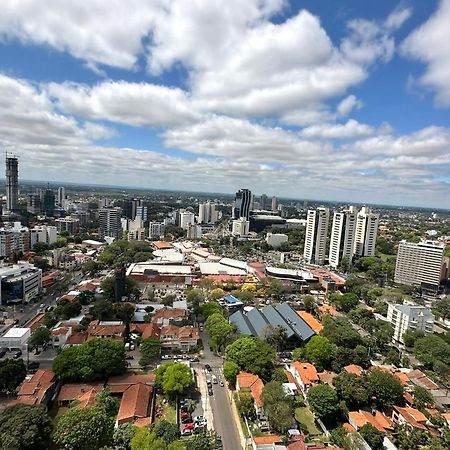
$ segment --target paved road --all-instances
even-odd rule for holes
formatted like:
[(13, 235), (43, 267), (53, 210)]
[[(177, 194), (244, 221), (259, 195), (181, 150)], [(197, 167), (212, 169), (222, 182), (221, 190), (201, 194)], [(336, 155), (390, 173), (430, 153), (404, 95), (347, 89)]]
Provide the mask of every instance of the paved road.
[[(224, 450), (235, 450), (242, 449), (241, 442), (237, 428), (231, 408), (230, 401), (227, 395), (227, 388), (216, 384), (213, 387), (214, 395), (209, 397), (211, 407), (214, 419), (214, 429), (222, 437)], [(213, 373), (217, 376), (218, 380), (224, 380), (221, 371), (223, 364), (222, 358), (215, 356), (209, 349), (208, 337), (206, 333), (201, 333), (204, 346), (204, 356), (202, 360), (203, 364), (208, 364), (213, 368)]]

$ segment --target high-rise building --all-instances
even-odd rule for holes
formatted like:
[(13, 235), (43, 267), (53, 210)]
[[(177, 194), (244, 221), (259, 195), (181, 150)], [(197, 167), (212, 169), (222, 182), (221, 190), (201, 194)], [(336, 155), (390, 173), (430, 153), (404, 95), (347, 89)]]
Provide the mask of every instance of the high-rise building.
[(9, 224), (0, 229), (0, 258), (14, 259), (15, 255), (26, 252), (30, 250), (30, 239), (29, 228), (22, 226), (20, 222), (14, 222), (12, 226)]
[(6, 210), (9, 212), (17, 212), (19, 207), (18, 202), (18, 192), (19, 188), (18, 181), (18, 158), (14, 157), (6, 156)]
[(236, 194), (233, 209), (233, 218), (236, 219), (243, 217), (248, 220), (250, 215), (250, 211), (252, 208), (252, 192), (248, 189), (240, 189)]
[(40, 226), (35, 226), (29, 230), (30, 236), (30, 248), (33, 249), (36, 243), (45, 243), (49, 245), (55, 244), (57, 241), (57, 226), (42, 225)]
[(58, 206), (63, 207), (63, 204), (66, 197), (65, 190), (65, 188), (63, 187), (59, 187), (58, 189), (57, 198), (57, 202)]
[(115, 302), (121, 302), (126, 293), (126, 272), (124, 267), (120, 267), (115, 270), (115, 279), (114, 294), (114, 298)]
[(329, 255), (329, 263), (332, 267), (337, 268), (342, 260), (345, 258), (351, 262), (352, 261), (355, 242), (357, 217), (356, 208), (352, 206), (347, 210), (334, 213), (331, 235)]
[(278, 200), (276, 196), (274, 196), (272, 197), (271, 206), (271, 210), (273, 211), (277, 211), (278, 209)]
[(245, 219), (246, 218), (242, 217), (239, 218), (232, 221), (232, 234), (238, 236), (245, 236), (249, 234), (249, 230), (250, 224), (249, 220)]
[(320, 207), (315, 210), (308, 210), (304, 252), (304, 256), (307, 262), (313, 264), (324, 264), (326, 255), (326, 248), (329, 220), (329, 209), (324, 207)]
[(265, 210), (269, 209), (269, 200), (266, 194), (262, 194), (260, 197), (260, 208), (261, 210)]
[(184, 229), (186, 230), (188, 229), (190, 225), (194, 224), (195, 218), (195, 216), (193, 212), (185, 210), (181, 211), (180, 210), (179, 222), (179, 226)]
[(212, 203), (208, 202), (204, 203), (199, 204), (199, 211), (198, 215), (199, 219), (199, 223), (213, 223), (217, 222), (218, 218), (218, 215), (216, 209), (216, 205)]
[(40, 195), (37, 193), (32, 193), (27, 195), (27, 212), (31, 213), (32, 214), (38, 214), (42, 212), (42, 204)]
[(379, 215), (374, 213), (367, 207), (362, 207), (357, 216), (357, 220), (355, 241), (354, 254), (357, 256), (375, 256), (376, 242), (378, 229)]
[(201, 226), (198, 224), (190, 224), (187, 230), (187, 238), (190, 239), (199, 239), (202, 237), (202, 233)]
[(121, 214), (121, 208), (117, 207), (106, 207), (99, 210), (99, 238), (111, 237), (117, 239), (121, 237), (122, 232), (121, 221), (120, 222)]
[(409, 330), (414, 331), (421, 331), (427, 334), (433, 333), (434, 317), (429, 308), (419, 305), (404, 303), (406, 304), (388, 304), (387, 321), (392, 324), (394, 331), (393, 337), (392, 339), (394, 343), (404, 343), (403, 337), (405, 332)]
[(394, 279), (396, 283), (412, 285), (427, 291), (437, 292), (439, 288), (440, 283), (444, 276), (444, 258), (445, 246), (444, 244), (427, 241), (416, 243), (401, 241), (399, 244)]
[(51, 217), (53, 216), (55, 208), (55, 193), (54, 191), (50, 189), (46, 189), (44, 193), (43, 204), (43, 212), (44, 212), (46, 216)]
[(162, 222), (149, 222), (149, 238), (152, 239), (158, 239), (164, 236), (165, 224)]
[(147, 222), (148, 218), (148, 207), (146, 206), (141, 205), (136, 207), (136, 213), (134, 219), (131, 220), (135, 220), (138, 219), (144, 221), (142, 222)]
[(80, 228), (80, 220), (78, 217), (74, 217), (68, 216), (69, 217), (59, 218), (54, 221), (56, 225), (59, 233), (66, 232), (67, 232), (71, 235), (74, 235), (78, 233)]

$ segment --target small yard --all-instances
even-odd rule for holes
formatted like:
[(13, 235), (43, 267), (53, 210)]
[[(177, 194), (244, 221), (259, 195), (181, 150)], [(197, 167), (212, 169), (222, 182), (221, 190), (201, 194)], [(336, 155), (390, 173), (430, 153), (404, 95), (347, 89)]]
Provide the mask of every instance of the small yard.
[(175, 405), (170, 403), (162, 396), (158, 395), (156, 398), (156, 406), (155, 417), (156, 421), (160, 421), (165, 420), (172, 423), (177, 423), (176, 412)]
[(309, 435), (320, 435), (321, 432), (316, 426), (313, 414), (308, 407), (299, 407), (301, 408), (296, 408), (295, 413), (295, 418), (302, 426), (302, 428), (307, 430)]

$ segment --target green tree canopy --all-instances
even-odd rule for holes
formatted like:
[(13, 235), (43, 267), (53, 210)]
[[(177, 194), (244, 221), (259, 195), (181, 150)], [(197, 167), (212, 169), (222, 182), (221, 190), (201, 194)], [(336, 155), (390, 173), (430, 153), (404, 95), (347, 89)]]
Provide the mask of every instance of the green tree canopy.
[(227, 361), (224, 363), (223, 372), (224, 376), (227, 381), (234, 386), (236, 382), (236, 377), (240, 370), (238, 364), (233, 361)]
[(406, 346), (409, 347), (413, 347), (416, 341), (417, 340), (425, 336), (424, 332), (420, 330), (414, 331), (416, 330), (406, 330), (404, 334), (403, 335), (403, 340)]
[(36, 450), (48, 448), (48, 442), (52, 429), (52, 421), (47, 413), (44, 405), (34, 406), (21, 404), (17, 404), (12, 406), (7, 407), (0, 412), (0, 448), (4, 449), (19, 450)]
[(226, 347), (225, 354), (225, 359), (228, 361), (233, 361), (244, 371), (256, 374), (267, 380), (271, 378), (271, 373), (273, 369), (273, 363), (275, 356), (275, 349), (266, 342), (256, 338), (248, 336), (243, 336), (231, 344)]
[(63, 381), (82, 381), (103, 380), (112, 375), (118, 375), (124, 373), (126, 369), (125, 356), (125, 351), (123, 343), (105, 339), (93, 339), (81, 345), (64, 349), (58, 354), (53, 363), (53, 369), (59, 378)]
[(158, 438), (162, 438), (168, 444), (177, 440), (180, 436), (180, 432), (179, 427), (175, 424), (167, 421), (167, 420), (163, 420), (153, 424), (151, 427), (151, 432), (155, 433)]
[(215, 350), (221, 350), (226, 344), (230, 342), (235, 331), (234, 327), (226, 320), (222, 314), (218, 313), (210, 314), (205, 324), (205, 329), (209, 332), (210, 336), (210, 346)]
[(431, 368), (433, 364), (437, 359), (445, 364), (450, 364), (450, 345), (445, 340), (438, 336), (434, 335), (430, 335), (417, 339), (414, 345), (414, 353), (418, 360), (427, 366)]
[(43, 346), (47, 344), (51, 341), (51, 334), (50, 330), (46, 327), (44, 326), (40, 326), (32, 333), (28, 341), (28, 345), (31, 347), (39, 347)]
[(54, 316), (60, 320), (66, 320), (77, 316), (81, 313), (82, 307), (80, 303), (77, 299), (73, 300), (70, 300), (66, 298), (61, 298), (58, 302), (56, 307), (53, 312)]
[(293, 412), (294, 412), (292, 400), (287, 396), (283, 389), (281, 382), (277, 381), (269, 381), (264, 387), (262, 391), (261, 398), (263, 405), (268, 417), (269, 422), (274, 429), (283, 433), (293, 426), (294, 420)]
[(444, 320), (449, 319), (450, 319), (450, 297), (448, 296), (442, 299), (438, 299), (433, 303), (433, 307), (432, 309), (435, 316)]
[(6, 359), (0, 360), (0, 390), (4, 392), (13, 392), (22, 382), (25, 378), (26, 374), (26, 367), (24, 361), (21, 359), (12, 359), (8, 358)]
[(307, 395), (308, 401), (311, 407), (317, 416), (323, 420), (328, 421), (336, 416), (340, 408), (338, 399), (336, 391), (332, 387), (325, 384), (312, 387), (308, 390)]
[(420, 408), (429, 407), (433, 407), (435, 403), (434, 398), (430, 391), (420, 386), (415, 386), (414, 391), (414, 400), (418, 407)]
[(350, 409), (356, 409), (367, 404), (368, 400), (367, 381), (363, 377), (343, 371), (338, 376), (333, 379), (333, 384), (339, 399), (344, 401)]
[(323, 336), (313, 336), (305, 346), (305, 354), (308, 361), (314, 364), (319, 371), (323, 371), (325, 369), (329, 369), (336, 350), (336, 346), (329, 341), (330, 340)]
[(214, 301), (210, 301), (208, 302), (202, 306), (201, 310), (202, 314), (205, 319), (208, 319), (211, 315), (216, 313), (223, 314), (222, 309), (218, 303)]
[(161, 345), (160, 340), (152, 337), (142, 340), (139, 348), (141, 356), (139, 363), (140, 365), (145, 367), (150, 363), (151, 359), (159, 355), (161, 350)]
[(367, 443), (371, 448), (373, 450), (384, 450), (383, 441), (384, 437), (382, 433), (375, 428), (374, 426), (369, 423), (367, 423), (358, 430), (360, 434)]
[(325, 316), (323, 320), (324, 328), (321, 334), (329, 339), (334, 344), (338, 346), (353, 349), (359, 345), (364, 344), (360, 335), (353, 327), (346, 317), (339, 317), (335, 319), (329, 316)]
[(120, 425), (114, 430), (113, 437), (113, 444), (114, 450), (131, 450), (131, 441), (137, 429), (132, 423), (126, 423)]
[(162, 387), (164, 394), (172, 398), (176, 395), (182, 393), (191, 386), (193, 381), (192, 376), (191, 369), (183, 363), (165, 363), (156, 369), (156, 384)]
[(87, 408), (69, 408), (58, 420), (53, 437), (54, 442), (63, 448), (67, 448), (73, 450), (97, 450), (104, 446), (108, 445), (112, 442), (114, 427), (114, 417), (108, 415), (103, 410), (96, 407), (89, 407)]
[(359, 300), (357, 295), (353, 293), (344, 293), (346, 294), (334, 293), (336, 294), (331, 294), (330, 299), (331, 303), (340, 311), (344, 312), (348, 312), (355, 308), (359, 304)]
[(368, 391), (371, 396), (375, 397), (377, 405), (380, 409), (384, 410), (394, 405), (399, 405), (403, 404), (403, 387), (399, 379), (391, 373), (380, 370), (371, 370), (368, 376), (369, 380)]

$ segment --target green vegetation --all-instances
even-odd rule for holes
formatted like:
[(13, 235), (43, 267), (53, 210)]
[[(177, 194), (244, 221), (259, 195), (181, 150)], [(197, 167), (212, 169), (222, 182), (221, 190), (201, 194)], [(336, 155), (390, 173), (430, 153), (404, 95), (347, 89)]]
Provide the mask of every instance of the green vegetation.
[(104, 339), (93, 339), (81, 345), (64, 349), (58, 354), (53, 363), (53, 369), (59, 378), (65, 382), (89, 381), (96, 380), (103, 380), (112, 375), (118, 375), (124, 373), (126, 369), (125, 358), (125, 351), (123, 343)]
[(269, 381), (264, 387), (261, 396), (262, 402), (270, 424), (272, 428), (279, 432), (284, 433), (293, 426), (294, 422), (294, 416), (293, 418), (294, 409), (292, 400), (288, 397), (284, 391), (281, 383), (277, 381)]
[(384, 410), (395, 405), (401, 405), (404, 403), (403, 396), (404, 389), (399, 379), (391, 373), (380, 370), (371, 370), (368, 376), (369, 384), (368, 383), (369, 394), (374, 397), (377, 405), (379, 409)]
[(193, 382), (191, 370), (189, 367), (181, 363), (166, 362), (158, 367), (155, 372), (156, 378), (155, 383), (162, 388), (163, 392), (168, 398), (173, 399), (176, 395), (181, 394), (187, 390), (191, 386)]
[(317, 427), (315, 423), (314, 417), (309, 408), (307, 407), (300, 407), (295, 409), (295, 418), (297, 422), (301, 425), (301, 430), (306, 430), (309, 435), (318, 435), (322, 433)]
[(7, 407), (0, 412), (0, 448), (4, 449), (19, 450), (38, 450), (48, 448), (47, 444), (52, 430), (52, 422), (46, 411), (45, 406), (33, 406), (21, 404), (17, 404), (13, 406)]
[(318, 417), (327, 422), (335, 420), (337, 415), (340, 411), (340, 407), (337, 395), (335, 389), (325, 384), (315, 386), (309, 389), (307, 395), (308, 401), (312, 409)]
[(161, 344), (159, 340), (150, 336), (149, 338), (142, 340), (139, 348), (141, 356), (139, 363), (141, 366), (146, 367), (150, 362), (154, 358), (160, 354), (161, 348)]
[(11, 359), (7, 358), (0, 361), (0, 391), (5, 392), (14, 392), (16, 389), (22, 382), (25, 378), (26, 374), (26, 367), (24, 361), (21, 359)]
[(51, 334), (50, 330), (46, 327), (44, 326), (40, 326), (32, 333), (28, 341), (28, 345), (32, 348), (38, 348), (48, 344), (51, 340)]
[(205, 323), (205, 329), (209, 332), (210, 336), (210, 345), (213, 350), (221, 351), (228, 343), (230, 343), (235, 333), (235, 329), (224, 317), (221, 313), (214, 313), (209, 316)]

